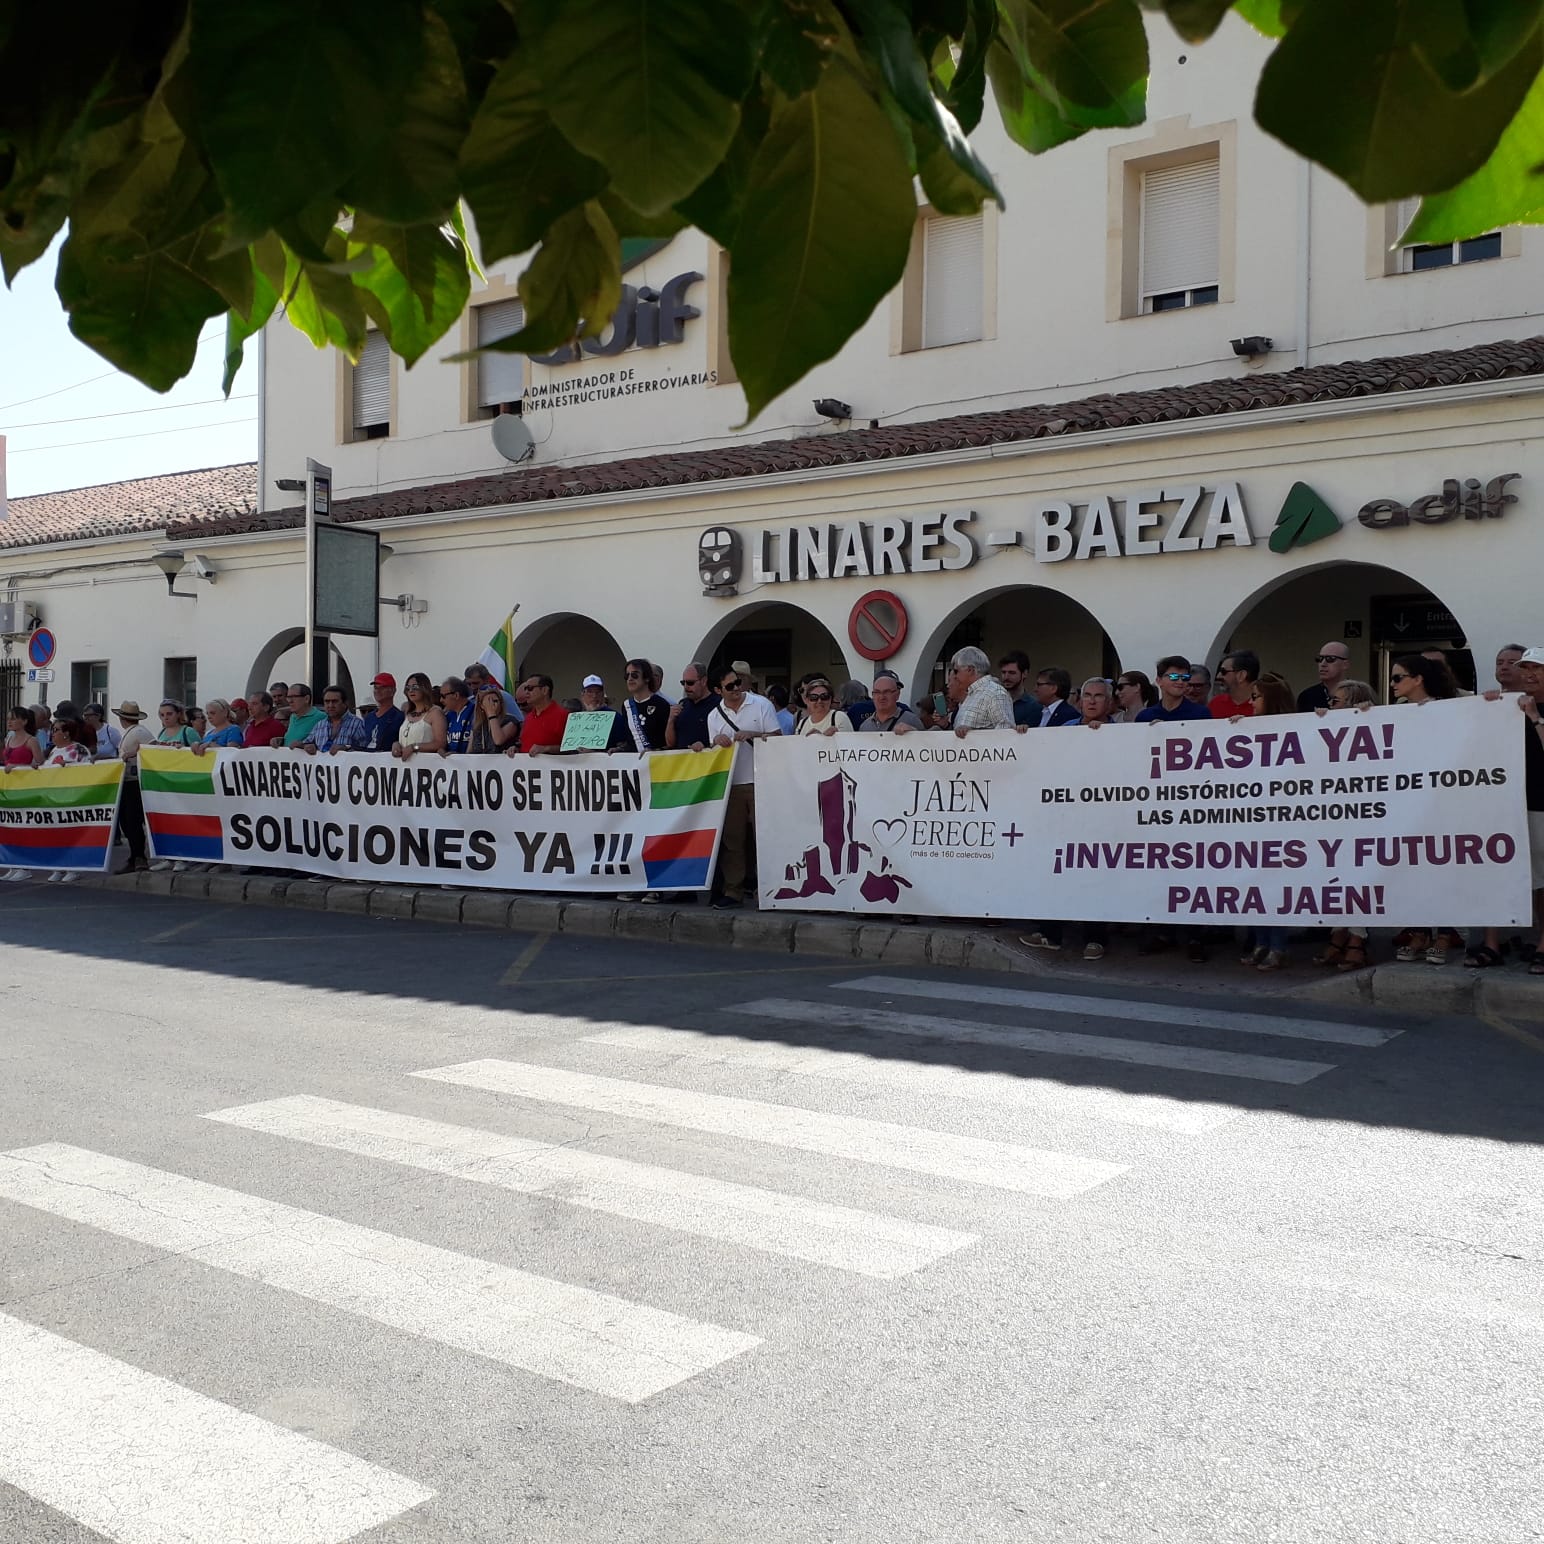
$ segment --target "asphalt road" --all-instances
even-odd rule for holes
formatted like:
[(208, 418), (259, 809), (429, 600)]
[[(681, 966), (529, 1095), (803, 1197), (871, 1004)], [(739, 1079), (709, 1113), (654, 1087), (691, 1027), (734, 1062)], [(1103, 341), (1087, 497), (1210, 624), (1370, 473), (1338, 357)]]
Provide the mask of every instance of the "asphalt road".
[(1395, 1022), (1343, 1010), (1233, 1007), (1178, 995), (1050, 997), (1019, 980), (845, 965), (18, 885), (0, 893), (0, 1515), (2, 1544), (324, 1544), (699, 1544), (949, 1541), (1516, 1544), (1544, 1537), (1544, 1053), (1474, 1022)]

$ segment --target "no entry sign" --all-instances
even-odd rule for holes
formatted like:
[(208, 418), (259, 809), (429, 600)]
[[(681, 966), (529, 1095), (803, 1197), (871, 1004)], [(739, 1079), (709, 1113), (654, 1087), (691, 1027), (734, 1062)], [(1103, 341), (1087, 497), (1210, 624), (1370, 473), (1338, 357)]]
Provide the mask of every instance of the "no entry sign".
[(42, 668), (50, 664), (56, 652), (56, 640), (51, 630), (45, 627), (38, 627), (29, 636), (27, 648), (29, 662), (35, 667)]
[(852, 644), (863, 658), (873, 661), (885, 660), (896, 654), (904, 644), (908, 627), (908, 614), (901, 599), (890, 591), (876, 590), (866, 594), (855, 603), (849, 616), (849, 637)]

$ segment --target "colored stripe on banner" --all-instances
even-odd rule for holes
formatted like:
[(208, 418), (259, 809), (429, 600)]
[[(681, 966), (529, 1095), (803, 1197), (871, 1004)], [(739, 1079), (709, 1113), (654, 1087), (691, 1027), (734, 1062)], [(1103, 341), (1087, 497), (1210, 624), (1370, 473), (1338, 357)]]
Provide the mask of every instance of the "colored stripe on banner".
[(707, 887), (710, 877), (710, 866), (716, 835), (713, 828), (652, 836), (645, 839), (641, 853), (648, 887), (658, 889)]
[(20, 826), (0, 821), (0, 846), (18, 849), (41, 848), (59, 849), (74, 848), (102, 848), (111, 844), (112, 824), (98, 824), (62, 827), (52, 826)]
[(205, 861), (223, 860), (223, 828), (220, 816), (193, 815), (149, 810), (146, 817), (156, 857)]
[(732, 746), (701, 752), (657, 753), (650, 757), (650, 808), (667, 809), (723, 800), (726, 791), (735, 750)]
[(109, 766), (89, 765), (56, 768), (12, 770), (0, 777), (0, 812), (19, 809), (58, 809), (113, 805), (116, 801), (122, 765), (115, 763)]
[(92, 847), (65, 847), (11, 846), (0, 842), (0, 865), (24, 869), (75, 869), (85, 871), (99, 871), (106, 867), (109, 849), (106, 843)]
[(214, 796), (215, 791), (211, 772), (194, 772), (154, 770), (147, 766), (142, 769), (141, 776), (142, 790), (148, 792)]

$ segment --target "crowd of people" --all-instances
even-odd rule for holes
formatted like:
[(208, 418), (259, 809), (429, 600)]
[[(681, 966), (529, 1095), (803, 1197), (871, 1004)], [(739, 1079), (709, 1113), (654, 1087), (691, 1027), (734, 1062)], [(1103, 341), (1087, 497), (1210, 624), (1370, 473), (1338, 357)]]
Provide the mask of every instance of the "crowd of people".
[[(531, 672), (509, 691), (479, 662), (436, 683), (420, 671), (398, 680), (384, 671), (370, 682), (371, 706), (360, 712), (342, 685), (327, 685), (318, 704), (307, 683), (278, 681), (250, 698), (211, 698), (201, 707), (166, 699), (157, 706), (155, 731), (137, 702), (11, 708), (2, 756), (4, 770), (118, 759), (125, 764), (118, 833), (130, 852), (123, 872), (149, 867), (137, 754), (146, 745), (181, 746), (197, 755), (222, 746), (290, 747), (304, 753), (384, 752), (405, 760), (429, 754), (560, 754), (571, 713), (606, 714), (610, 721), (591, 742), (611, 751), (697, 750), (743, 744), (731, 778), (712, 904), (726, 910), (754, 903), (754, 746), (758, 740), (785, 735), (1016, 731), (1259, 717), (1296, 712), (1358, 711), (1379, 703), (1372, 685), (1350, 677), (1350, 651), (1332, 640), (1312, 657), (1315, 680), (1298, 693), (1251, 650), (1231, 650), (1215, 668), (1174, 653), (1158, 660), (1153, 677), (1135, 669), (1076, 682), (1060, 666), (1032, 670), (1027, 653), (1012, 650), (996, 662), (978, 647), (961, 648), (950, 658), (945, 689), (904, 701), (905, 682), (884, 668), (867, 683), (810, 672), (788, 688), (774, 682), (761, 694), (748, 663), (738, 659), (714, 671), (694, 660), (681, 672), (678, 698), (664, 693), (664, 668), (642, 657), (626, 661), (619, 704), (601, 674), (585, 674), (577, 696), (559, 700), (552, 676)], [(1544, 899), (1544, 651), (1508, 643), (1496, 653), (1493, 698), (1516, 692), (1526, 720), (1526, 796), (1534, 896)], [(1495, 929), (1467, 944), (1457, 929), (1439, 925), (1402, 931), (1393, 942), (1394, 959), (1442, 965), (1457, 953), (1471, 969), (1498, 966), (1515, 946), (1531, 974), (1544, 975), (1544, 938), (1505, 941)], [(1419, 705), (1466, 697), (1442, 651), (1434, 649), (1395, 658), (1389, 676), (1392, 702)], [(1220, 935), (1218, 927), (1190, 926), (1181, 932), (1144, 928), (1139, 952), (1154, 953), (1184, 945), (1192, 963), (1205, 964)], [(1371, 962), (1366, 928), (1333, 929), (1312, 960), (1324, 968), (1355, 970)], [(1288, 962), (1288, 929), (1267, 926), (1248, 933), (1239, 963), (1273, 972)], [(1064, 947), (1067, 923), (1044, 919), (1020, 939), (1029, 948), (1054, 952)], [(1085, 923), (1083, 958), (1101, 960), (1109, 944), (1109, 924)], [(12, 869), (0, 879), (29, 879), (30, 870)], [(67, 882), (76, 874), (57, 870), (48, 879)]]

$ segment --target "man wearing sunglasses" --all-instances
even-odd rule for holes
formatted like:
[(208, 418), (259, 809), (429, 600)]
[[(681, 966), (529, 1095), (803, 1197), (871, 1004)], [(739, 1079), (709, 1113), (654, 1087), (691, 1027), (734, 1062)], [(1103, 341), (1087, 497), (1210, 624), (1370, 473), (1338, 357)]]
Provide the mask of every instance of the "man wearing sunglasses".
[(1254, 686), (1260, 675), (1261, 666), (1258, 656), (1250, 650), (1238, 650), (1225, 655), (1218, 666), (1217, 679), (1220, 691), (1209, 703), (1209, 715), (1215, 719), (1227, 719), (1252, 716), (1254, 712), (1253, 700)]
[(680, 700), (672, 705), (666, 722), (665, 743), (668, 749), (703, 749), (710, 741), (709, 716), (721, 700), (710, 687), (707, 666), (694, 660), (684, 670), (680, 680), (683, 695)]
[(1169, 656), (1159, 661), (1156, 682), (1160, 696), (1160, 703), (1143, 709), (1137, 713), (1135, 722), (1171, 722), (1192, 720), (1209, 721), (1212, 715), (1207, 708), (1190, 700), (1186, 694), (1190, 678), (1190, 664), (1183, 656)]
[(747, 691), (747, 680), (732, 664), (719, 673), (720, 700), (709, 715), (709, 728), (714, 746), (738, 746), (731, 778), (720, 847), (719, 870), (719, 893), (712, 903), (717, 909), (738, 909), (749, 895), (748, 885), (754, 838), (754, 744), (757, 739), (782, 736), (775, 709), (766, 698)]
[(1350, 665), (1349, 651), (1343, 642), (1333, 641), (1324, 644), (1314, 659), (1318, 678), (1315, 684), (1306, 688), (1298, 695), (1296, 705), (1299, 711), (1326, 710), (1333, 706), (1332, 698), (1336, 689), (1347, 677)]

